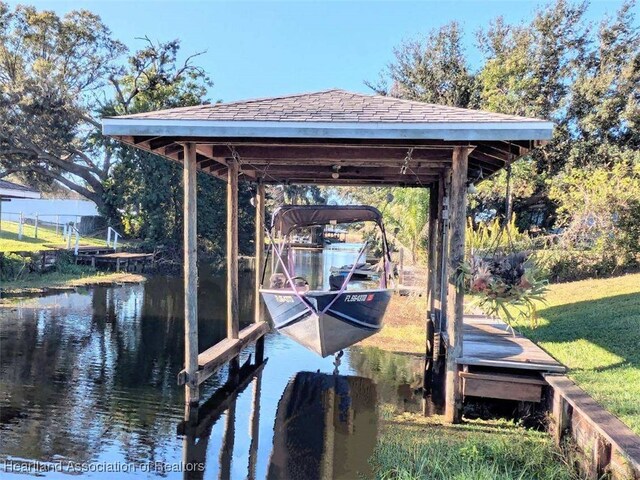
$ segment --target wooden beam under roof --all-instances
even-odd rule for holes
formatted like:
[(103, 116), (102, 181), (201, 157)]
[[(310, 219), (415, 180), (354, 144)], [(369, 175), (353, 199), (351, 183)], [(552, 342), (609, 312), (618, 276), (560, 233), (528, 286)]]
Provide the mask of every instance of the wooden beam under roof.
[(436, 180), (427, 180), (420, 182), (411, 182), (395, 181), (388, 179), (383, 180), (375, 179), (344, 179), (298, 179), (287, 182), (279, 182), (267, 180), (264, 180), (263, 183), (272, 185), (285, 184), (307, 185), (330, 186), (336, 187), (341, 186), (361, 186), (366, 187), (387, 186), (392, 183), (394, 186), (410, 188), (418, 188), (429, 187)]
[[(379, 168), (399, 168), (404, 162), (407, 150), (405, 145), (393, 141), (378, 145), (357, 141), (344, 142), (332, 140), (319, 147), (317, 138), (310, 142), (297, 142), (292, 145), (283, 144), (288, 139), (270, 139), (275, 145), (256, 144), (254, 139), (250, 142), (238, 144), (234, 138), (234, 147), (241, 155), (241, 179), (253, 181), (261, 178), (268, 183), (317, 183), (315, 178), (291, 176), (291, 166), (308, 166), (323, 170), (339, 165), (343, 168), (360, 168), (369, 167), (373, 176), (372, 185), (386, 184), (380, 179)], [(522, 151), (525, 147), (509, 142), (493, 142), (490, 147), (474, 149), (469, 157), (469, 178), (486, 178), (504, 166), (506, 161), (496, 157), (505, 158), (518, 147)], [(416, 142), (420, 148), (414, 148), (409, 166), (414, 171), (428, 169), (430, 173), (436, 174), (451, 165), (451, 150), (453, 143), (434, 140), (429, 142)], [(198, 169), (226, 181), (227, 168), (225, 156), (229, 157), (231, 153), (230, 144), (210, 143), (210, 139), (194, 138), (196, 142)], [(178, 162), (183, 160), (183, 142), (189, 139), (169, 137), (118, 137), (121, 141)], [(415, 186), (415, 182), (393, 174), (393, 170), (386, 173), (386, 183), (390, 184)], [(285, 158), (242, 158), (242, 154), (259, 154), (266, 151), (277, 151)], [(303, 157), (310, 152), (321, 152), (326, 158), (310, 160)], [(335, 184), (335, 180), (324, 173), (318, 180), (324, 183)], [(352, 184), (367, 184), (361, 180), (359, 174), (352, 179), (346, 179)], [(422, 172), (418, 183), (431, 182), (431, 177), (422, 177)], [(374, 153), (379, 157), (374, 159), (361, 157)], [(264, 170), (271, 171), (271, 178), (263, 174)], [(456, 142), (468, 145), (470, 142)], [(158, 147), (154, 152), (150, 147)], [(510, 149), (501, 151), (499, 147)], [(485, 153), (487, 149), (491, 154)]]
[[(284, 162), (293, 161), (315, 162), (319, 163), (328, 162), (371, 161), (378, 160), (402, 162), (410, 153), (411, 161), (451, 161), (451, 150), (446, 148), (426, 148), (422, 147), (400, 148), (356, 147), (326, 146), (322, 147), (316, 146), (312, 147), (293, 145), (272, 147), (262, 146), (246, 146), (234, 147), (243, 163), (280, 161)], [(231, 150), (226, 146), (203, 144), (196, 144), (198, 153), (208, 158), (223, 158), (231, 156)], [(182, 150), (181, 144), (174, 144), (159, 146), (158, 150), (163, 149), (165, 155)], [(138, 145), (144, 147), (143, 143)]]
[[(242, 162), (263, 161), (293, 161), (318, 162), (327, 161), (331, 162), (338, 161), (368, 161), (378, 159), (404, 161), (411, 150), (411, 161), (428, 161), (451, 160), (451, 150), (446, 148), (437, 149), (416, 147), (408, 148), (351, 147), (331, 146), (313, 146), (313, 147), (293, 145), (291, 146), (238, 146), (234, 148)], [(205, 148), (209, 157), (231, 157), (231, 150), (226, 146), (210, 145), (204, 146), (199, 144), (199, 152), (204, 153)]]
[(457, 146), (474, 146), (478, 142), (460, 141), (426, 140), (388, 139), (383, 141), (368, 139), (346, 139), (288, 138), (284, 137), (274, 138), (264, 138), (256, 137), (246, 138), (242, 137), (228, 138), (206, 137), (175, 137), (169, 136), (165, 137), (135, 137), (113, 136), (126, 143), (142, 143), (145, 138), (149, 141), (150, 148), (154, 150), (172, 143), (180, 143), (189, 142), (203, 145), (207, 144), (221, 146), (227, 148), (232, 145), (236, 147), (242, 146), (263, 147), (283, 147), (300, 146), (315, 147), (338, 146), (348, 148), (372, 147), (381, 148), (408, 148), (412, 147), (431, 148), (443, 148), (452, 149)]
[[(255, 170), (276, 175), (283, 175), (289, 173), (326, 174), (330, 175), (336, 173), (343, 176), (391, 175), (402, 175), (400, 166), (373, 167), (371, 166), (354, 166), (348, 165), (335, 168), (328, 166), (306, 165), (302, 164), (300, 165), (270, 165), (265, 167), (252, 165), (242, 165), (242, 171)], [(419, 167), (414, 165), (409, 167), (405, 175), (438, 175), (447, 165), (436, 167), (425, 166)]]

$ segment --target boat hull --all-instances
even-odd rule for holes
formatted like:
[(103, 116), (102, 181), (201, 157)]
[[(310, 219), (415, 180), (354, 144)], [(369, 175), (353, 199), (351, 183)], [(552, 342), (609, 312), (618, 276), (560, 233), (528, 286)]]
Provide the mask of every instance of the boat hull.
[(309, 292), (298, 295), (290, 291), (268, 290), (260, 290), (276, 329), (280, 332), (320, 355), (326, 357), (352, 345), (378, 332), (382, 327), (382, 321), (392, 294), (392, 289), (380, 289), (342, 292)]

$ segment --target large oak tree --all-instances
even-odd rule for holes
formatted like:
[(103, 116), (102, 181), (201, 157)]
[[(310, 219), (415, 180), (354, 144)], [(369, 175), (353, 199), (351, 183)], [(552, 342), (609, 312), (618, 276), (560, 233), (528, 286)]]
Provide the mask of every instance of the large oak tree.
[(205, 101), (209, 80), (201, 69), (192, 64), (192, 56), (178, 63), (179, 42), (154, 43), (144, 38), (145, 47), (127, 57), (127, 49), (122, 43), (114, 39), (110, 31), (97, 15), (85, 10), (73, 11), (61, 17), (50, 11), (41, 11), (29, 6), (18, 6), (12, 11), (0, 1), (0, 178), (14, 173), (32, 184), (58, 182), (96, 203), (103, 211), (107, 210), (105, 200), (107, 184), (114, 167), (127, 154), (122, 147), (100, 135), (100, 117), (175, 106), (199, 104)]

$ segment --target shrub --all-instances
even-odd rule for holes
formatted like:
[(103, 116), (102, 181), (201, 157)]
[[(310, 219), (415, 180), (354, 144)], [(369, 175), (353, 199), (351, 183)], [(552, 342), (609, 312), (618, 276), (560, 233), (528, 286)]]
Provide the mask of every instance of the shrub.
[(558, 225), (564, 229), (561, 238), (561, 246), (566, 249), (589, 250), (600, 253), (605, 260), (604, 267), (612, 260), (618, 268), (638, 263), (640, 252), (640, 154), (634, 154), (628, 158), (621, 157), (606, 167), (579, 168), (575, 167), (568, 168), (550, 182), (549, 197), (558, 204)]
[(534, 251), (533, 255), (542, 275), (552, 282), (566, 282), (592, 278), (605, 277), (637, 268), (632, 262), (621, 266), (616, 256), (610, 253), (593, 250), (575, 250), (559, 249), (545, 249)]
[(14, 281), (17, 280), (34, 269), (34, 260), (32, 256), (22, 256), (12, 253), (0, 253), (0, 280), (4, 282)]

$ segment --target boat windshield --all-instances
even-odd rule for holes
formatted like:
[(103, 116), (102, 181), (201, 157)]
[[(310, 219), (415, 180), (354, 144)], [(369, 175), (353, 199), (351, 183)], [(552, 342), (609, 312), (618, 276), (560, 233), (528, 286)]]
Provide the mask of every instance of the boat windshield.
[(270, 266), (265, 287), (272, 289), (290, 289), (292, 283), (298, 292), (361, 290), (386, 288), (390, 269), (386, 252), (386, 239), (380, 222), (374, 220), (322, 225), (306, 225), (302, 227), (288, 228), (285, 221), (278, 225), (286, 227), (280, 232), (288, 232), (283, 236), (279, 236), (270, 259)]

